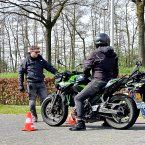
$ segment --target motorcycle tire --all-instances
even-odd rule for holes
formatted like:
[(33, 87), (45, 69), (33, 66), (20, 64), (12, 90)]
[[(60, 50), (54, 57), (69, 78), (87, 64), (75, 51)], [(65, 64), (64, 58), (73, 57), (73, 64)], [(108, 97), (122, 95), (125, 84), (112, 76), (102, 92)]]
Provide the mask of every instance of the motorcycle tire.
[(48, 96), (43, 102), (41, 106), (41, 114), (44, 122), (50, 126), (59, 126), (63, 124), (66, 120), (68, 115), (68, 105), (65, 105), (63, 101), (62, 96), (59, 95), (60, 96), (57, 96), (57, 99), (54, 105), (54, 108), (52, 113), (51, 110), (50, 112), (52, 103), (54, 96), (55, 95), (57, 95), (57, 94), (50, 94), (52, 95), (48, 95)]
[(111, 118), (106, 118), (106, 122), (112, 127), (116, 129), (127, 129), (133, 126), (135, 123), (137, 119), (139, 114), (139, 110), (138, 110), (134, 101), (134, 100), (127, 95), (125, 94), (116, 94), (110, 99), (109, 103), (120, 103), (118, 102), (123, 103), (115, 108), (113, 109), (118, 110), (122, 112), (122, 114), (113, 114), (109, 117)]

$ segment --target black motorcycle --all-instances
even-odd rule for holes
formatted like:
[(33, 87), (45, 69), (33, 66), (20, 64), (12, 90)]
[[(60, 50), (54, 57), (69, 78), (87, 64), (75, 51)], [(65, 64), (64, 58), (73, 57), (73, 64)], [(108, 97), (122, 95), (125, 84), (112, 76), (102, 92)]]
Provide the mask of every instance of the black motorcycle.
[(142, 65), (141, 61), (137, 61), (136, 63), (136, 67), (133, 73), (132, 78), (126, 85), (126, 89), (128, 90), (128, 93), (127, 93), (135, 102), (138, 109), (138, 113), (137, 111), (138, 117), (141, 109), (141, 113), (144, 119), (145, 117), (145, 71), (141, 71), (140, 68)]
[[(84, 109), (85, 115), (85, 121), (88, 122), (105, 121), (112, 127), (118, 129), (127, 129), (133, 126), (138, 116), (136, 112), (138, 111), (138, 110), (135, 103), (133, 99), (126, 94), (120, 93), (116, 93), (119, 91), (123, 88), (125, 87), (126, 83), (130, 81), (132, 78), (133, 73), (128, 77), (124, 76), (121, 78), (113, 79), (108, 82), (105, 87), (100, 90), (94, 97), (93, 99), (86, 99), (84, 103), (85, 105)], [(68, 108), (69, 106), (74, 107), (74, 101), (73, 97), (78, 93), (88, 84), (90, 80), (87, 78), (85, 78), (83, 74), (75, 74), (75, 78), (73, 73), (69, 73), (65, 72), (59, 74), (56, 78), (55, 83), (57, 90), (55, 94), (50, 94), (44, 101), (41, 106), (41, 112), (44, 122), (51, 126), (59, 126), (63, 124), (66, 120), (68, 116)]]

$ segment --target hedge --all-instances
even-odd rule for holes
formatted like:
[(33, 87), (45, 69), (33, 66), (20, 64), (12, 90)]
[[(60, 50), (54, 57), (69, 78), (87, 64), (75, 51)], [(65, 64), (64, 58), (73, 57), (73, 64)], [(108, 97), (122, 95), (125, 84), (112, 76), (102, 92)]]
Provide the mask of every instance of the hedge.
[[(22, 93), (19, 91), (18, 79), (14, 78), (0, 78), (0, 104), (17, 105), (28, 105), (28, 93), (25, 91), (26, 92)], [(46, 87), (47, 85), (48, 93), (51, 93), (55, 91), (54, 80), (53, 78), (46, 78), (45, 81)], [(24, 85), (26, 91), (26, 89), (26, 82), (24, 82)], [(39, 103), (39, 99), (37, 99), (38, 104)]]

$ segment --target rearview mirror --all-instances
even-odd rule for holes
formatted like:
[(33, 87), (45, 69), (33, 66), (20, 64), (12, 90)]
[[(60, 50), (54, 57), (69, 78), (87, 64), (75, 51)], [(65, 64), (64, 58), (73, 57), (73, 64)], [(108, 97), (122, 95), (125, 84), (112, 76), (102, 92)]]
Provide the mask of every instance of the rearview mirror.
[(142, 59), (140, 58), (136, 59), (135, 62), (136, 66), (142, 66)]
[(61, 60), (57, 60), (57, 63), (63, 65)]

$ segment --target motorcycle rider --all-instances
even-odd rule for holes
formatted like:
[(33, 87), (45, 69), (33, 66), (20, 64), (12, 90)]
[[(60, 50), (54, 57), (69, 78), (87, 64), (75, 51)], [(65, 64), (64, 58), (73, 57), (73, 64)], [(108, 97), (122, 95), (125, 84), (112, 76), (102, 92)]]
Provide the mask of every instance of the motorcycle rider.
[(89, 57), (84, 63), (84, 73), (85, 77), (88, 77), (90, 75), (90, 71), (92, 71), (92, 79), (90, 83), (78, 94), (75, 97), (76, 110), (77, 114), (77, 123), (74, 127), (70, 128), (71, 131), (75, 131), (86, 130), (86, 128), (84, 118), (84, 101), (88, 98), (93, 98), (102, 87), (104, 87), (109, 80), (118, 76), (118, 58), (112, 47), (110, 45), (110, 39), (108, 35), (104, 33), (100, 33), (96, 35), (94, 43), (95, 43), (96, 49), (91, 53)]

